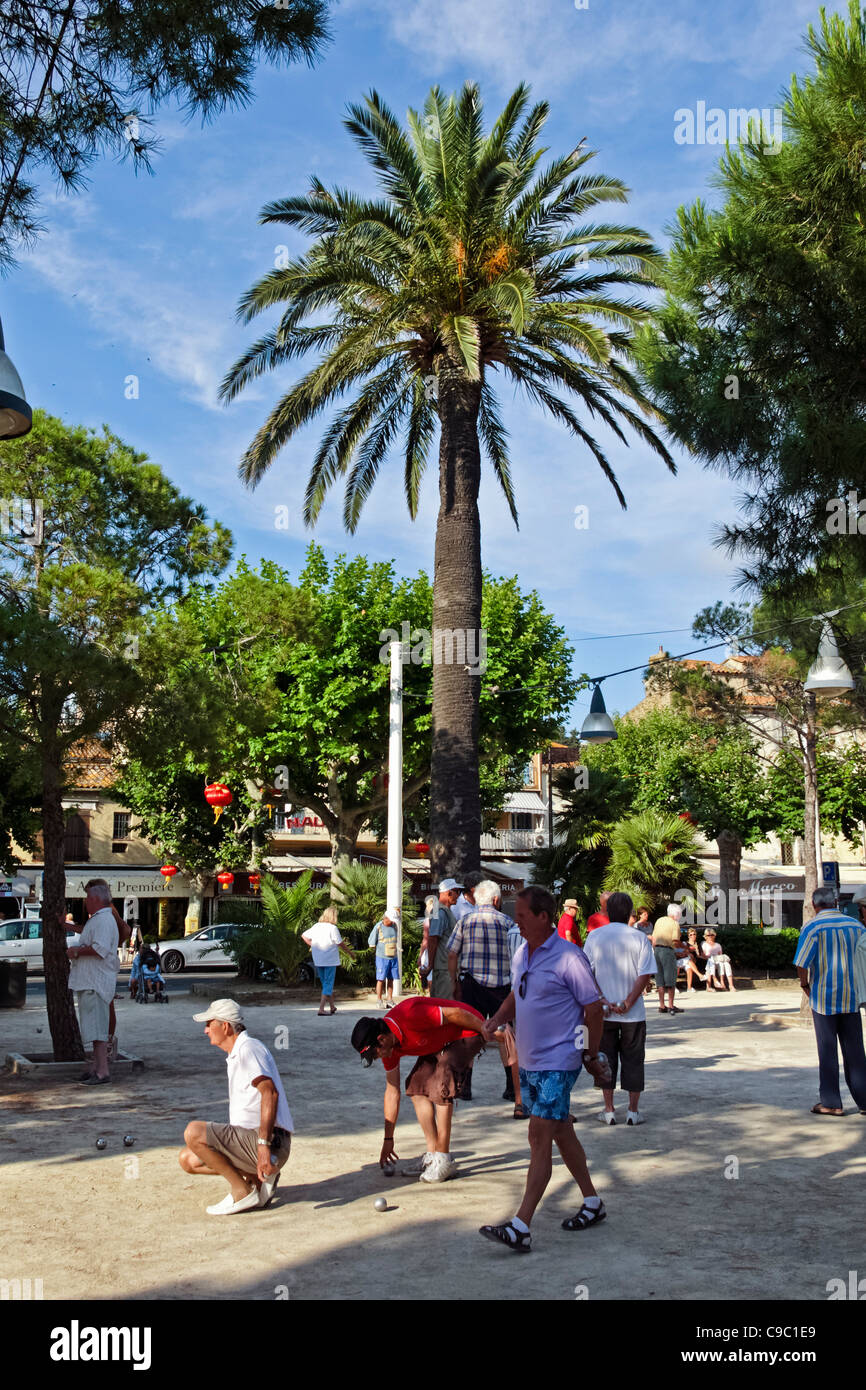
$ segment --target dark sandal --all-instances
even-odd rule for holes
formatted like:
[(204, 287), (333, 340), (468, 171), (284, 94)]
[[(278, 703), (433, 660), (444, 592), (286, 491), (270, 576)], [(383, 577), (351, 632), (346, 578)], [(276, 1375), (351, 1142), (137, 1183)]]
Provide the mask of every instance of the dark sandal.
[(530, 1112), (522, 1103), (515, 1104), (512, 1116), (513, 1120), (526, 1120), (531, 1117)]
[[(487, 1239), (501, 1243), (516, 1253), (531, 1253), (531, 1232), (519, 1232), (510, 1221), (499, 1226), (487, 1225), (479, 1228), (479, 1233)], [(515, 1236), (516, 1240), (506, 1233), (510, 1231)]]
[(839, 1117), (844, 1115), (844, 1109), (834, 1109), (817, 1104), (811, 1108), (811, 1113), (821, 1115)]
[(588, 1209), (584, 1204), (578, 1212), (573, 1217), (561, 1222), (563, 1230), (572, 1231), (581, 1230), (596, 1224), (605, 1218), (607, 1214), (603, 1202), (598, 1209)]
[(661, 1014), (665, 1014), (669, 1011), (667, 1007), (666, 1006), (664, 1007), (659, 1007), (658, 1012)]

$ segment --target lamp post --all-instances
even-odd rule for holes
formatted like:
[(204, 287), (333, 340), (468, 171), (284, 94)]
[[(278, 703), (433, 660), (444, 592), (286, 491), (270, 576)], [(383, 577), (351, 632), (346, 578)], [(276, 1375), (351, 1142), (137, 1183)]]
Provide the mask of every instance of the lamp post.
[(21, 437), (29, 433), (32, 427), (32, 410), (26, 400), (22, 381), (13, 363), (5, 351), (2, 324), (0, 322), (0, 438), (9, 439)]
[(820, 885), (823, 877), (820, 814), (817, 769), (817, 699), (846, 694), (855, 689), (855, 681), (839, 650), (830, 620), (835, 613), (824, 614), (817, 656), (808, 673), (804, 685), (806, 700), (806, 714), (803, 749), (804, 775), (804, 835), (807, 861), (804, 888), (804, 913), (807, 906), (806, 897), (811, 901), (808, 882), (809, 839), (813, 838), (812, 854), (816, 887)]
[(402, 838), (403, 830), (402, 807), (403, 756), (402, 751), (403, 716), (403, 687), (402, 642), (395, 641), (390, 644), (389, 758), (387, 841), (387, 911), (388, 905), (398, 909), (398, 979), (393, 983), (394, 996), (399, 998), (402, 991), (402, 955), (403, 935), (402, 912), (403, 893), (402, 866)]

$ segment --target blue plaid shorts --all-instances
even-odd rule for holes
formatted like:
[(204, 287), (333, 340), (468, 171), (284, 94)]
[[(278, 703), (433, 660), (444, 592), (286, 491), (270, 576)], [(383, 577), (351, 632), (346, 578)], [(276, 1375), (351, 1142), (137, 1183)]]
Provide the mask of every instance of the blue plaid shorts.
[(570, 1094), (579, 1074), (579, 1069), (566, 1071), (559, 1070), (539, 1071), (519, 1068), (519, 1077), (523, 1103), (529, 1110), (531, 1115), (547, 1120), (562, 1121), (568, 1119), (570, 1111)]

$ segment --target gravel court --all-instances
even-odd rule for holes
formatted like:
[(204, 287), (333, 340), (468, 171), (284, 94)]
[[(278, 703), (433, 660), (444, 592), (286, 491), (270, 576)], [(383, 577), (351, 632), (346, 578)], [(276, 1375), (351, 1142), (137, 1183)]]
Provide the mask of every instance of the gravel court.
[[(623, 1122), (607, 1129), (595, 1120), (601, 1101), (583, 1075), (573, 1091), (572, 1108), (608, 1218), (596, 1229), (565, 1233), (559, 1223), (580, 1205), (576, 1187), (555, 1153), (551, 1185), (533, 1223), (533, 1253), (519, 1257), (480, 1238), (478, 1225), (511, 1217), (519, 1204), (528, 1160), (525, 1123), (511, 1120), (498, 1053), (492, 1047), (476, 1062), (472, 1102), (458, 1105), (451, 1145), (462, 1176), (436, 1186), (378, 1171), (384, 1075), (380, 1065), (365, 1071), (348, 1043), (353, 1023), (372, 1006), (354, 999), (333, 1018), (318, 1018), (313, 1003), (246, 1008), (247, 1026), (273, 1049), (297, 1127), (291, 1156), (272, 1208), (218, 1220), (203, 1210), (226, 1190), (220, 1180), (185, 1176), (175, 1160), (188, 1119), (227, 1119), (224, 1055), (210, 1047), (191, 1015), (203, 1007), (201, 998), (180, 994), (167, 1009), (118, 1004), (120, 1046), (146, 1060), (146, 1069), (94, 1094), (73, 1084), (0, 1075), (0, 1155), (4, 1189), (1, 1278), (42, 1278), (45, 1298), (264, 1299), (625, 1299), (826, 1299), (828, 1280), (866, 1269), (861, 1224), (850, 1219), (861, 1203), (866, 1160), (866, 1122), (842, 1088), (848, 1114), (837, 1120), (809, 1115), (818, 1085), (812, 1030), (764, 1027), (748, 1020), (751, 1013), (790, 1011), (798, 992), (765, 988), (722, 998), (690, 997), (677, 1017), (658, 1016), (649, 997), (645, 1126), (625, 1127), (625, 1096), (616, 1098)], [(45, 1010), (30, 1007), (0, 1015), (1, 1052), (34, 1050)], [(401, 1161), (418, 1157), (423, 1140), (405, 1096), (396, 1137)], [(389, 1211), (376, 1212), (373, 1202), (388, 1196)], [(132, 1150), (121, 1143), (127, 1131), (136, 1137)], [(100, 1134), (109, 1140), (104, 1153), (94, 1147)], [(810, 1193), (821, 1193), (818, 1221)]]

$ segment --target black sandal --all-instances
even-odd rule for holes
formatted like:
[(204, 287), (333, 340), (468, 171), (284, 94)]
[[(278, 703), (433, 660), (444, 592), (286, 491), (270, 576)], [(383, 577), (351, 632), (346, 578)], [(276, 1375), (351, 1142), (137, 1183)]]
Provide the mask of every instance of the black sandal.
[(666, 1006), (660, 1006), (658, 1010), (659, 1014), (664, 1014), (670, 1012)]
[[(479, 1228), (479, 1233), (486, 1238), (503, 1244), (516, 1253), (531, 1253), (531, 1232), (519, 1232), (510, 1221), (499, 1226), (487, 1225)], [(508, 1232), (513, 1233), (513, 1238)]]
[(581, 1230), (598, 1223), (606, 1217), (606, 1210), (603, 1203), (596, 1209), (587, 1208), (585, 1203), (573, 1217), (561, 1222), (563, 1230), (572, 1231)]

